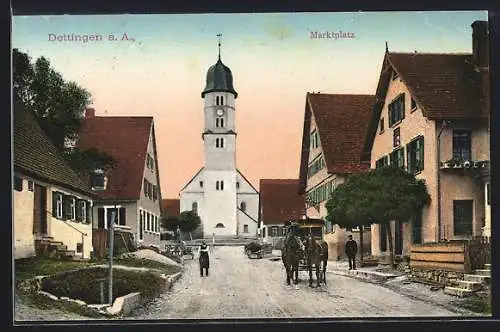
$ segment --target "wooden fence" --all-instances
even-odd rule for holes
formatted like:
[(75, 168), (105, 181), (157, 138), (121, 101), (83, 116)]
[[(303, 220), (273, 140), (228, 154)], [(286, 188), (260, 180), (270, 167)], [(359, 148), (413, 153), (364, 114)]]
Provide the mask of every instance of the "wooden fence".
[[(135, 244), (132, 233), (128, 230), (116, 229), (114, 232), (114, 256), (119, 255), (125, 252), (131, 252), (136, 250)], [(92, 234), (92, 243), (93, 247), (94, 257), (100, 259), (106, 257), (108, 249), (108, 233), (107, 229), (93, 229)]]
[(410, 267), (414, 268), (425, 269), (440, 270), (465, 273), (470, 273), (472, 270), (484, 268), (484, 264), (489, 263), (491, 259), (491, 242), (490, 238), (478, 237), (467, 240), (458, 240), (436, 243), (430, 243), (417, 245), (413, 245), (410, 254)]

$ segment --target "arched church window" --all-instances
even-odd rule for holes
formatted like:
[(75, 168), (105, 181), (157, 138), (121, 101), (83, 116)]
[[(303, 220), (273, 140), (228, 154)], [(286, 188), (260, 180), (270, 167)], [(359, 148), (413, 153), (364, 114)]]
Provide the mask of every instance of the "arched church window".
[(216, 190), (219, 190), (220, 188), (220, 181), (216, 181)]
[(224, 138), (220, 138), (220, 147), (223, 148), (224, 146)]
[(219, 143), (219, 138), (216, 138), (216, 147), (218, 148), (220, 144)]
[(216, 96), (216, 105), (219, 105), (219, 96)]
[(192, 211), (196, 214), (198, 214), (197, 208), (198, 210), (198, 206), (197, 202), (193, 202), (192, 205)]
[(222, 223), (217, 223), (215, 227), (216, 228), (225, 228), (224, 224)]
[(241, 209), (244, 213), (246, 210), (246, 204), (245, 202), (241, 202), (240, 205), (240, 211)]
[(222, 118), (220, 118), (220, 127), (224, 127), (224, 119)]
[(220, 181), (220, 190), (224, 190), (224, 181)]
[(223, 96), (220, 96), (220, 105), (224, 105), (224, 101)]
[(216, 119), (216, 127), (219, 127), (219, 120), (221, 119), (217, 118)]

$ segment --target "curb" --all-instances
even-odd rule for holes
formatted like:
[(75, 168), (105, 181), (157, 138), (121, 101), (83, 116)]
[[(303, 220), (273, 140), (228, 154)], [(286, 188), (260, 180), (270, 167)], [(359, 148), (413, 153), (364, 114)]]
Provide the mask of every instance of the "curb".
[(340, 270), (334, 269), (336, 270), (329, 270), (326, 272), (330, 273), (343, 276), (359, 279), (365, 281), (380, 283), (384, 283), (391, 279), (396, 278), (398, 275), (378, 272), (374, 271), (352, 270)]

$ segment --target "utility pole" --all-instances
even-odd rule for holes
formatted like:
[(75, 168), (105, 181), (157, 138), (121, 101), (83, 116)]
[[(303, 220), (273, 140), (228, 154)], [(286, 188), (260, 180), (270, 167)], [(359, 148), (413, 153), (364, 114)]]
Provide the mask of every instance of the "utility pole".
[(109, 274), (108, 278), (109, 292), (108, 291), (109, 299), (109, 304), (113, 306), (113, 260), (114, 238), (114, 226), (116, 215), (116, 205), (115, 208), (111, 213), (111, 220), (109, 230), (109, 243), (108, 264)]

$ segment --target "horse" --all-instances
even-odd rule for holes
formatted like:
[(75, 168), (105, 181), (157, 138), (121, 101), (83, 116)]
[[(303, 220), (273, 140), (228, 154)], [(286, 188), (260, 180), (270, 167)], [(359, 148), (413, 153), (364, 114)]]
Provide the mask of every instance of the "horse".
[(292, 279), (296, 286), (298, 283), (298, 277), (299, 263), (300, 259), (303, 255), (303, 246), (300, 240), (295, 235), (290, 232), (286, 237), (284, 243), (282, 254), (282, 260), (286, 270), (287, 280), (287, 285), (290, 285)]
[(309, 274), (309, 286), (312, 287), (313, 281), (312, 268), (314, 264), (315, 268), (317, 288), (318, 286), (319, 288), (322, 282), (326, 285), (326, 268), (328, 257), (328, 246), (324, 240), (318, 241), (310, 234), (306, 237), (305, 244), (305, 249), (306, 263), (308, 268)]

